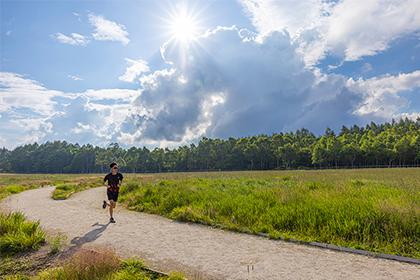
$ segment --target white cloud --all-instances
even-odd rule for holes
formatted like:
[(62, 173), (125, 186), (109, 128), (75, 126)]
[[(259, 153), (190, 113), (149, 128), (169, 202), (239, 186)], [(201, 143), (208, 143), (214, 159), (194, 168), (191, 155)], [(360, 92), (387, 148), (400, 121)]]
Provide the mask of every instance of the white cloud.
[(124, 74), (123, 75), (119, 77), (119, 80), (127, 82), (134, 82), (141, 74), (146, 73), (150, 71), (150, 69), (146, 61), (145, 61), (141, 59), (135, 60), (127, 58), (125, 58), (126, 61), (128, 65), (126, 70)]
[(32, 111), (42, 116), (47, 116), (54, 113), (54, 107), (56, 103), (53, 99), (55, 97), (62, 96), (62, 92), (53, 90), (46, 89), (46, 88), (36, 81), (28, 79), (18, 74), (7, 72), (0, 72), (0, 112), (6, 112), (10, 110), (14, 110), (16, 108), (21, 108)]
[(125, 45), (127, 45), (130, 41), (128, 37), (128, 33), (124, 25), (108, 20), (102, 16), (93, 14), (89, 14), (89, 21), (95, 29), (92, 35), (95, 40), (104, 41), (118, 41)]
[(363, 56), (373, 55), (386, 49), (391, 41), (405, 34), (413, 32), (420, 29), (420, 3), (416, 0), (382, 0), (366, 1), (362, 4), (351, 0), (346, 0), (335, 5), (328, 20), (328, 24), (326, 28), (326, 39), (329, 49), (338, 54), (343, 54), (346, 60), (356, 60)]
[(57, 91), (46, 88), (40, 83), (15, 73), (0, 72), (0, 132), (6, 147), (11, 148), (19, 145), (36, 141), (40, 142), (48, 140), (64, 140), (82, 143), (91, 143), (99, 145), (104, 145), (116, 140), (119, 135), (120, 126), (131, 109), (131, 102), (141, 94), (138, 90), (122, 89), (92, 89), (77, 93)]
[(364, 56), (373, 55), (388, 48), (389, 44), (395, 39), (406, 34), (420, 30), (420, 5), (418, 0), (373, 0), (361, 2), (352, 0), (332, 1), (315, 0), (297, 1), (285, 0), (281, 1), (269, 0), (242, 0), (243, 5), (251, 17), (253, 23), (261, 33), (266, 34), (270, 32), (286, 29), (300, 46), (300, 51), (309, 65), (314, 64), (328, 52), (338, 55), (348, 61), (357, 60)]
[(80, 76), (76, 75), (68, 75), (67, 77), (75, 81), (78, 81), (83, 80)]
[(51, 36), (54, 38), (54, 39), (61, 43), (73, 45), (78, 46), (86, 46), (89, 42), (89, 40), (84, 36), (80, 34), (76, 33), (71, 33), (70, 36), (64, 34), (59, 32)]
[(364, 124), (371, 121), (387, 121), (404, 113), (409, 103), (400, 93), (419, 87), (418, 71), (399, 75), (379, 77), (366, 80), (353, 80), (341, 75), (323, 74), (317, 69), (309, 70), (304, 64), (299, 50), (287, 33), (277, 32), (257, 38), (246, 36), (246, 31), (233, 28), (218, 28), (208, 33), (198, 40), (200, 44), (184, 47), (181, 51), (179, 45), (169, 42), (162, 47), (162, 55), (172, 68), (156, 71), (141, 78), (141, 94), (134, 101), (129, 115), (121, 126), (121, 133), (118, 139), (132, 144), (136, 143), (172, 146), (192, 141), (204, 135), (214, 137), (243, 136), (293, 130), (305, 127), (317, 133), (323, 132), (327, 126), (337, 130), (343, 125)]
[(322, 0), (304, 0), (300, 1), (290, 0), (263, 0), (243, 0), (241, 1), (247, 12), (251, 18), (253, 23), (261, 33), (266, 34), (275, 31), (281, 31), (285, 29), (294, 37), (303, 31), (310, 28), (318, 27), (325, 14), (331, 9), (331, 5)]
[(188, 47), (181, 51), (179, 45), (169, 42), (161, 49), (166, 61), (171, 62), (171, 69), (156, 71), (141, 78), (141, 95), (133, 102), (131, 114), (122, 125), (121, 137), (129, 142), (179, 144), (196, 139), (204, 135), (214, 137), (245, 136), (300, 128), (304, 126), (321, 132), (328, 126), (357, 123), (361, 122), (358, 115), (353, 112), (361, 102), (362, 95), (346, 89), (346, 79), (341, 76), (327, 76), (322, 80), (306, 67), (287, 33), (274, 33), (261, 39), (244, 36), (250, 32), (233, 28), (218, 28), (199, 39), (199, 44)]
[(403, 73), (395, 76), (387, 75), (364, 80), (362, 79), (355, 80), (351, 79), (348, 80), (347, 85), (350, 89), (359, 92), (365, 96), (363, 104), (355, 111), (361, 115), (373, 115), (387, 119), (389, 119), (402, 113), (401, 110), (405, 109), (408, 105), (408, 100), (407, 100), (398, 94), (405, 91), (413, 90), (420, 87), (420, 70), (409, 73)]
[(81, 15), (79, 13), (75, 12), (71, 13), (76, 17), (77, 17), (78, 21), (81, 22)]
[(83, 124), (79, 122), (77, 122), (77, 125), (71, 129), (72, 132), (78, 134), (80, 134), (84, 132), (88, 132), (94, 130), (92, 129), (96, 129), (89, 124)]
[(420, 119), (420, 112), (415, 112), (413, 113), (402, 113), (395, 115), (395, 118), (398, 119), (403, 119), (407, 118), (413, 120), (415, 120)]
[(361, 68), (362, 73), (367, 73), (372, 71), (373, 69), (372, 65), (369, 63), (364, 63), (362, 67)]
[(126, 102), (131, 102), (134, 98), (139, 96), (140, 94), (141, 93), (137, 90), (123, 89), (101, 89), (95, 90), (89, 89), (82, 94), (87, 97), (91, 100), (117, 100), (119, 99)]

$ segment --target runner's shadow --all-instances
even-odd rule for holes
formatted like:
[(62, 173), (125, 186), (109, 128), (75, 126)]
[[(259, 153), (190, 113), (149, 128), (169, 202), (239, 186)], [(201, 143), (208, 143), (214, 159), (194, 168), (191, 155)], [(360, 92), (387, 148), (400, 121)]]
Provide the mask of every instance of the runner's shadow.
[(92, 242), (99, 238), (109, 225), (111, 223), (103, 224), (99, 224), (97, 221), (96, 223), (92, 225), (92, 227), (96, 227), (83, 235), (83, 236), (73, 238), (70, 242), (71, 245), (64, 251), (62, 255), (63, 257), (71, 255), (77, 251), (81, 246), (87, 243)]
[(96, 223), (92, 225), (92, 227), (96, 226), (100, 226), (86, 233), (82, 236), (73, 238), (70, 243), (78, 247), (82, 246), (83, 244), (91, 242), (95, 240), (101, 236), (102, 232), (104, 232), (109, 225), (111, 223), (103, 224), (99, 224), (97, 221)]

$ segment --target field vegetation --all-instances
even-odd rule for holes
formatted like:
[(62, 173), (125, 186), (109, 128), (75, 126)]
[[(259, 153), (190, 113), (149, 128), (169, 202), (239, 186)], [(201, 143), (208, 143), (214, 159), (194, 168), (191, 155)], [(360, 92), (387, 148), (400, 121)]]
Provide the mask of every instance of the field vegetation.
[[(161, 215), (180, 221), (201, 223), (226, 229), (255, 234), (263, 233), (272, 238), (295, 239), (306, 241), (315, 241), (385, 253), (420, 258), (420, 170), (415, 168), (388, 168), (380, 169), (273, 171), (205, 172), (142, 174), (124, 173), (125, 177), (121, 190), (120, 201), (130, 209)], [(0, 175), (0, 178), (0, 193), (9, 194), (1, 189), (11, 190), (10, 185), (24, 187), (16, 187), (19, 191), (34, 187), (40, 183), (55, 184), (59, 186), (53, 194), (54, 199), (65, 199), (77, 191), (102, 185), (103, 174), (79, 175), (17, 175)], [(30, 176), (35, 176), (32, 183)]]
[(12, 255), (21, 252), (38, 249), (45, 241), (45, 234), (40, 227), (39, 222), (32, 222), (26, 220), (22, 213), (18, 213), (4, 214), (0, 213), (0, 256), (5, 257), (3, 256)]
[(294, 171), (274, 172), (238, 172), (169, 174), (143, 176), (139, 175), (128, 176), (121, 191), (121, 200), (129, 209), (162, 215), (172, 219), (188, 222), (195, 222), (248, 233), (264, 233), (273, 238), (296, 239), (306, 241), (316, 241), (379, 252), (420, 258), (420, 169), (368, 169), (363, 170)]

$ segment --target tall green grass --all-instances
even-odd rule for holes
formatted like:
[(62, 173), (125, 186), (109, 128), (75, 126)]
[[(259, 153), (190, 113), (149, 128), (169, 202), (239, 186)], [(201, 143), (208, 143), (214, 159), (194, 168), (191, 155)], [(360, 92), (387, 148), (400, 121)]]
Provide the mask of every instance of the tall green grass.
[(53, 190), (52, 198), (56, 200), (61, 200), (69, 198), (72, 194), (91, 188), (96, 187), (98, 187), (102, 185), (99, 179), (93, 180), (80, 179), (79, 181), (75, 182), (66, 183), (62, 183), (56, 184), (56, 187), (54, 191)]
[(19, 252), (23, 252), (29, 250), (35, 250), (39, 248), (45, 241), (45, 234), (40, 227), (39, 223), (35, 222), (27, 221), (22, 213), (18, 213), (4, 214), (0, 213), (0, 256), (8, 255), (12, 255)]
[(132, 181), (124, 185), (121, 191), (121, 199), (130, 209), (162, 215), (176, 220), (202, 223), (238, 231), (252, 233), (266, 233), (273, 238), (292, 238), (301, 240), (322, 242), (379, 252), (420, 258), (420, 192), (417, 186), (401, 186), (381, 180), (366, 179), (355, 177), (350, 177), (333, 180), (327, 177), (323, 178), (311, 176), (302, 178), (299, 173), (284, 176), (282, 172), (275, 176), (227, 176), (201, 177), (187, 177), (175, 179), (161, 179)]

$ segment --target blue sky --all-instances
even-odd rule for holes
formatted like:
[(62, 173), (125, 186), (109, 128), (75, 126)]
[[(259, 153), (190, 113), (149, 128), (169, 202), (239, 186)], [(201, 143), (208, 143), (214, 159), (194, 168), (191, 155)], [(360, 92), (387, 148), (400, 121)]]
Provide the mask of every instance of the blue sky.
[(417, 118), (420, 114), (420, 4), (416, 0), (394, 1), (373, 0), (363, 5), (350, 0), (332, 1), (261, 1), (257, 0), (215, 1), (1, 1), (0, 98), (0, 146), (11, 148), (26, 143), (60, 140), (101, 145), (118, 142), (122, 145), (173, 146), (194, 142), (202, 136), (217, 137), (242, 136), (293, 130), (305, 127), (321, 134), (327, 126), (336, 129), (344, 125), (365, 124), (371, 121), (383, 122), (404, 117)]
[[(2, 1), (2, 70), (12, 72), (25, 74), (51, 88), (69, 91), (97, 88), (124, 87), (132, 88), (136, 86), (121, 82), (117, 79), (125, 70), (124, 57), (141, 58), (147, 61), (154, 61), (159, 68), (161, 62), (159, 48), (171, 36), (165, 28), (167, 18), (176, 7), (173, 1), (124, 1), (55, 1)], [(51, 35), (60, 32), (67, 35), (74, 32), (87, 35), (93, 31), (87, 16), (91, 14), (101, 15), (110, 20), (124, 25), (129, 33), (129, 44), (125, 45), (117, 42), (111, 42), (93, 41), (84, 47), (77, 47), (66, 44), (61, 44), (51, 39)], [(234, 1), (192, 1), (191, 8), (196, 10), (205, 9), (201, 23), (203, 29), (213, 28), (218, 25), (229, 26), (236, 24), (246, 27), (252, 27), (248, 18), (244, 17), (240, 4)], [(83, 77), (83, 81), (73, 82), (67, 75), (76, 75)], [(8, 31), (12, 33), (8, 36), (6, 35)]]

